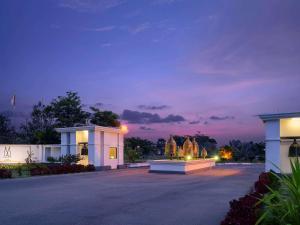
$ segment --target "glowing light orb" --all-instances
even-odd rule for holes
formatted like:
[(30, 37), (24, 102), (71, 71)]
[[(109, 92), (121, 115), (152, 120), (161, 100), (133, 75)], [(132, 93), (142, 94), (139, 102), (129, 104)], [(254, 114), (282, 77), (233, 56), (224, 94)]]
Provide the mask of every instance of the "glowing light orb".
[(219, 156), (217, 155), (216, 155), (212, 158), (214, 158), (214, 160), (218, 161), (219, 160)]
[(125, 134), (128, 133), (128, 127), (125, 125), (121, 125), (120, 130), (121, 128), (121, 132)]
[(191, 155), (187, 155), (186, 158), (186, 160), (191, 160), (192, 159)]

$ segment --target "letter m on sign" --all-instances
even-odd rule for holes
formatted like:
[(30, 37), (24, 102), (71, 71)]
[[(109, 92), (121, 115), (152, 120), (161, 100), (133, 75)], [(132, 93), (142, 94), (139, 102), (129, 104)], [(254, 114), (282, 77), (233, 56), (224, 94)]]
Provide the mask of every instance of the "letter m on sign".
[(10, 158), (11, 157), (11, 153), (10, 146), (9, 147), (5, 146), (4, 151), (4, 158)]

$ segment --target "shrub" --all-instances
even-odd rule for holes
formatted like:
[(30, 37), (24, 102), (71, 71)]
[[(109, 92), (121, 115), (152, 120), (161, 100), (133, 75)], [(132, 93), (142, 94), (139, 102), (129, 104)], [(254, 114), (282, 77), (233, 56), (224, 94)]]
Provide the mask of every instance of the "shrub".
[(86, 166), (86, 169), (88, 172), (95, 171), (95, 166), (90, 164)]
[(230, 201), (230, 210), (227, 214), (225, 218), (220, 225), (254, 225), (258, 219), (258, 213), (261, 208), (260, 200), (263, 196), (263, 195), (269, 191), (268, 187), (274, 185), (271, 183), (276, 181), (275, 180), (270, 173), (261, 173), (259, 177), (258, 181), (255, 182), (254, 189), (251, 193), (242, 197), (237, 200)]
[(74, 154), (76, 155), (68, 154), (63, 156), (62, 155), (59, 159), (59, 161), (60, 161), (64, 164), (70, 164), (75, 163), (75, 164), (81, 160), (80, 154)]
[(269, 187), (270, 192), (263, 197), (260, 203), (264, 205), (262, 214), (256, 224), (275, 225), (286, 225), (288, 224), (293, 225), (300, 224), (300, 163), (298, 158), (296, 158), (295, 162), (290, 162), (292, 170), (292, 175), (285, 175), (283, 174), (280, 176), (274, 173), (272, 173), (278, 180), (279, 188)]
[(0, 169), (0, 179), (9, 178), (13, 177), (12, 176), (12, 172), (10, 170), (6, 169)]
[(140, 157), (137, 151), (133, 149), (129, 148), (130, 149), (126, 149), (125, 154), (126, 159), (128, 162), (133, 163), (137, 161)]
[(48, 157), (47, 158), (47, 162), (54, 163), (54, 162), (58, 162), (59, 161), (55, 158), (51, 156), (50, 156)]

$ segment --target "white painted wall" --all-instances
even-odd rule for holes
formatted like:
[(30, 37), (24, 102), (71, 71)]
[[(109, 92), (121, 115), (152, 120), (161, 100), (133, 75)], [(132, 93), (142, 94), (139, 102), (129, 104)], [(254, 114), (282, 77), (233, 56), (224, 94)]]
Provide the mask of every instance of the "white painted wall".
[(288, 157), (289, 148), (293, 141), (292, 139), (281, 139), (281, 137), (300, 136), (300, 119), (296, 118), (282, 118), (284, 119), (270, 120), (265, 122), (266, 142), (266, 158), (265, 169), (266, 171), (273, 170), (276, 172), (291, 173), (290, 160), (295, 160), (295, 158)]
[(300, 118), (286, 118), (284, 119), (280, 119), (280, 136), (283, 137), (296, 136), (300, 136)]
[(0, 163), (23, 163), (27, 162), (25, 160), (28, 156), (28, 152), (31, 150), (33, 153), (32, 160), (36, 162), (46, 162), (45, 151), (46, 147), (51, 148), (51, 151), (50, 156), (55, 157), (59, 157), (60, 153), (60, 146), (58, 145), (8, 145), (4, 144), (0, 145)]
[(265, 124), (265, 130), (266, 150), (266, 155), (265, 170), (267, 171), (272, 170), (278, 172), (280, 170), (276, 167), (281, 167), (280, 148), (280, 121), (278, 120), (272, 120), (270, 121), (266, 121)]
[[(112, 169), (116, 169), (118, 165), (121, 165), (119, 161), (120, 161), (120, 156), (119, 141), (119, 137), (118, 133), (114, 133), (106, 132), (104, 134), (104, 166), (106, 166), (110, 165)], [(109, 156), (109, 148), (111, 147), (116, 147), (118, 151), (117, 155), (117, 159), (110, 159)]]

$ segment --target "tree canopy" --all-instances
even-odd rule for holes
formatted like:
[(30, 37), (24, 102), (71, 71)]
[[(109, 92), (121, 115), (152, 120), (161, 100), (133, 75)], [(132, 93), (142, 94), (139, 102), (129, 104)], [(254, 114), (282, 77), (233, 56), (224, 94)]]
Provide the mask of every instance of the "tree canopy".
[(14, 143), (15, 141), (15, 132), (13, 127), (11, 126), (10, 121), (7, 117), (2, 114), (0, 114), (0, 142), (1, 144), (5, 144)]
[(120, 126), (120, 122), (118, 121), (119, 117), (119, 116), (111, 111), (100, 111), (100, 109), (94, 107), (90, 107), (90, 108), (92, 112), (90, 116), (91, 122), (92, 123), (101, 126), (105, 126), (118, 127)]
[(55, 119), (55, 126), (58, 127), (71, 127), (73, 126), (85, 124), (89, 114), (82, 109), (81, 99), (80, 98), (76, 92), (68, 92), (67, 91), (66, 96), (59, 96), (50, 103), (49, 107), (50, 107), (52, 112)]
[(46, 105), (40, 102), (34, 105), (29, 120), (25, 124), (21, 125), (21, 129), (20, 136), (23, 143), (42, 144), (52, 144), (60, 142), (60, 136), (55, 130), (55, 128), (62, 127), (72, 127), (81, 125), (85, 125), (88, 119), (95, 125), (106, 126), (119, 127), (120, 123), (118, 120), (118, 115), (110, 111), (101, 111), (97, 108), (93, 107), (90, 107), (91, 112), (84, 111), (82, 103), (80, 98), (76, 92), (67, 92), (65, 96), (59, 96), (50, 102), (50, 104)]

